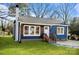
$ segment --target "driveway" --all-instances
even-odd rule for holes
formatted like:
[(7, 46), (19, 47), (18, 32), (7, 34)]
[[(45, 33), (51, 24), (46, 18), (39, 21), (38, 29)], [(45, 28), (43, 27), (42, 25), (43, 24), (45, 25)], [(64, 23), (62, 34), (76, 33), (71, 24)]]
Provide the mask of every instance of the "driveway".
[(75, 48), (79, 48), (79, 41), (72, 40), (68, 40), (66, 41), (57, 41), (56, 45), (57, 43), (57, 46), (63, 46)]

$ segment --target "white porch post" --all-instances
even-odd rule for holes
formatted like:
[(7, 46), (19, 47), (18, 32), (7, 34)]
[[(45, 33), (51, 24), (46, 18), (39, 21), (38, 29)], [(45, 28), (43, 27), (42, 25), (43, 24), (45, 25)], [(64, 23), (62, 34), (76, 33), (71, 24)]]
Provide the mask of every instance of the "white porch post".
[(18, 41), (18, 22), (19, 12), (19, 8), (17, 4), (16, 7), (16, 22), (15, 26), (16, 24), (15, 31), (15, 41)]

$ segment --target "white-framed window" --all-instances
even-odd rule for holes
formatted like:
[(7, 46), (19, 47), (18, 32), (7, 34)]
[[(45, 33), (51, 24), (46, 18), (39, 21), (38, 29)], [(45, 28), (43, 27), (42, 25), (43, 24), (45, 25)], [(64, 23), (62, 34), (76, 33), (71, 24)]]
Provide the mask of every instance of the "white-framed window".
[(40, 26), (36, 26), (28, 25), (24, 25), (23, 28), (23, 35), (26, 36), (40, 36)]
[(36, 26), (35, 29), (36, 30), (35, 33), (36, 35), (40, 35), (40, 26)]
[(29, 26), (30, 30), (29, 28), (29, 34), (31, 35), (35, 35), (35, 26)]
[(29, 34), (29, 26), (28, 25), (24, 25), (23, 28), (23, 34), (24, 36), (28, 36)]
[(64, 35), (64, 27), (57, 27), (57, 35)]

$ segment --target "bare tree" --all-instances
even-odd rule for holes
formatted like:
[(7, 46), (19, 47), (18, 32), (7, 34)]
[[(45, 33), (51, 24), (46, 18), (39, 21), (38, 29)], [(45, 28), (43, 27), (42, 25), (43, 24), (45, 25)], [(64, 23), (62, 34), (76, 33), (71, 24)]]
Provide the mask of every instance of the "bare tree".
[(57, 11), (59, 15), (59, 16), (64, 22), (64, 24), (67, 24), (70, 17), (71, 17), (71, 13), (74, 8), (76, 5), (75, 3), (61, 3), (63, 4), (59, 4), (59, 7)]
[[(32, 3), (24, 4), (20, 3), (19, 6), (21, 7), (19, 7), (21, 12), (19, 13), (22, 15), (26, 15), (38, 17), (43, 18), (45, 17), (50, 18), (55, 18), (53, 17), (58, 18), (59, 18), (63, 20), (64, 22), (62, 23), (67, 24), (70, 17), (71, 17), (71, 13), (74, 8), (76, 5), (75, 3), (52, 3), (54, 4), (50, 3)], [(12, 6), (11, 10), (13, 8)], [(13, 9), (13, 11), (14, 11), (14, 10)]]
[(31, 3), (33, 4), (29, 4), (28, 9), (31, 16), (32, 13), (35, 17), (39, 17), (44, 18), (45, 16), (49, 18), (53, 18), (53, 17), (62, 19), (64, 22), (64, 24), (67, 24), (70, 17), (71, 17), (71, 13), (74, 8), (76, 5), (75, 3), (56, 3), (50, 4), (52, 3), (48, 4), (50, 3)]
[[(57, 7), (56, 8), (56, 4), (53, 4), (49, 3), (51, 4), (47, 3), (35, 3), (33, 4), (34, 3), (30, 4), (29, 3), (28, 8), (30, 15), (32, 14), (36, 17), (44, 18), (45, 16), (51, 18), (52, 18), (52, 15), (53, 17), (56, 13), (56, 11), (55, 11)], [(54, 6), (54, 10), (53, 8)]]
[(27, 4), (26, 3), (11, 3), (9, 4), (9, 8), (10, 14), (9, 12), (10, 16), (15, 16), (16, 12), (16, 5), (18, 4), (19, 6), (20, 11), (20, 15), (26, 15), (26, 10)]

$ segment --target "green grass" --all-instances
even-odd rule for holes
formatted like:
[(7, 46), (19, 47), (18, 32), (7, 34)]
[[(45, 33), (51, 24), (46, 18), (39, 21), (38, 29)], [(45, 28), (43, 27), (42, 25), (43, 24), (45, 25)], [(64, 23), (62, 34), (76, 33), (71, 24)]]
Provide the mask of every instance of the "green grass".
[(47, 42), (37, 41), (24, 41), (21, 43), (16, 42), (10, 37), (0, 37), (0, 54), (2, 55), (6, 54), (4, 55), (18, 55), (16, 54), (23, 55), (28, 54), (28, 55), (32, 54), (30, 55), (53, 55), (51, 54), (56, 55), (75, 55), (73, 54), (77, 55), (76, 54), (78, 55), (79, 53), (79, 49), (69, 48), (65, 47), (57, 46), (51, 44), (45, 43)]

